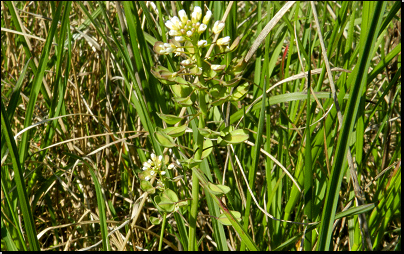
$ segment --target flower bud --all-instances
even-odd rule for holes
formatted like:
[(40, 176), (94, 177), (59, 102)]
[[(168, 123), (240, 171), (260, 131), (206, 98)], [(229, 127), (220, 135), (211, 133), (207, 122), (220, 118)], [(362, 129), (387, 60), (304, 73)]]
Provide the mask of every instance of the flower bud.
[(214, 34), (218, 34), (219, 33), (224, 29), (225, 23), (221, 21), (216, 21), (214, 25), (212, 30)]
[(230, 37), (228, 36), (221, 38), (217, 40), (217, 45), (224, 46), (228, 45), (230, 41)]
[(173, 24), (173, 23), (169, 20), (165, 22), (165, 26), (170, 29), (172, 30), (176, 30)]
[(180, 64), (184, 66), (188, 66), (192, 64), (192, 62), (188, 59), (181, 61), (181, 63)]
[(174, 16), (171, 20), (171, 22), (173, 25), (175, 29), (172, 30), (177, 30), (181, 29), (183, 25), (182, 23), (177, 16)]
[(191, 15), (191, 19), (194, 24), (198, 22), (198, 20), (199, 22), (202, 16), (202, 10), (199, 6), (195, 6), (194, 9), (194, 10)]
[(182, 36), (175, 36), (175, 38), (174, 39), (179, 42), (184, 42), (185, 40), (186, 39)]
[(178, 12), (178, 13), (180, 20), (184, 23), (186, 23), (188, 19), (187, 15), (185, 11), (185, 9), (184, 11), (183, 9)]
[(169, 33), (170, 36), (180, 36), (181, 35), (180, 31), (176, 30), (170, 30)]
[(200, 34), (204, 32), (207, 28), (207, 25), (205, 24), (201, 24), (198, 29), (198, 33)]
[(211, 68), (212, 70), (217, 71), (221, 71), (225, 69), (226, 67), (226, 65), (213, 65), (212, 63)]
[(204, 18), (203, 19), (202, 23), (206, 25), (207, 25), (212, 15), (212, 13), (209, 9), (206, 13)]
[(187, 31), (186, 35), (189, 37), (192, 37), (193, 34), (192, 31)]
[(158, 54), (162, 55), (167, 54), (166, 49), (163, 42), (158, 42), (160, 41), (156, 42), (153, 48), (154, 51)]
[(165, 51), (167, 53), (172, 53), (176, 48), (176, 46), (169, 43), (164, 43)]
[(205, 40), (200, 40), (199, 42), (198, 40), (198, 44), (197, 42), (198, 47), (205, 47), (207, 45), (207, 41)]

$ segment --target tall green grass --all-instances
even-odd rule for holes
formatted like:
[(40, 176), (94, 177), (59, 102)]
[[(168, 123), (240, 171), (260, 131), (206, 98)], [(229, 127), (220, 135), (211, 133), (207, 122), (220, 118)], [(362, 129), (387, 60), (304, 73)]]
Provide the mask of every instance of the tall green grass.
[[(2, 250), (165, 250), (401, 250), (401, 5), (397, 2), (298, 2), (285, 4), (277, 2), (64, 2), (6, 2), (2, 3), (1, 174), (2, 197), (1, 210)], [(228, 65), (235, 59), (245, 60), (240, 67), (243, 82), (250, 83), (248, 94), (241, 100), (206, 109), (204, 118), (192, 116), (197, 112), (194, 107), (183, 108), (174, 102), (170, 87), (161, 83), (150, 71), (157, 64), (174, 71), (179, 69), (178, 57), (157, 55), (153, 50), (154, 43), (171, 39), (163, 23), (183, 9), (190, 15), (194, 6), (201, 6), (204, 15), (209, 7), (213, 14), (208, 29), (226, 14), (225, 29), (219, 37), (230, 36), (232, 43), (239, 35), (240, 45), (222, 59), (219, 55), (212, 59)], [(153, 153), (166, 156), (168, 162), (192, 158), (196, 146), (203, 147), (203, 137), (198, 134), (198, 127), (219, 131), (230, 125), (249, 132), (248, 140), (240, 144), (221, 146), (213, 141), (212, 153), (203, 159), (199, 167), (191, 169), (184, 164), (166, 174), (175, 180), (165, 182), (186, 205), (171, 213), (162, 213), (155, 207), (154, 194), (141, 190), (139, 175), (143, 164)], [(177, 138), (171, 154), (156, 138), (155, 131), (167, 127), (157, 113), (186, 116), (182, 122), (189, 124), (185, 134)], [(219, 197), (209, 191), (209, 183), (226, 185), (231, 188), (227, 194)], [(229, 211), (238, 211), (242, 215), (239, 222)], [(196, 105), (203, 108), (204, 99), (202, 95)], [(203, 150), (199, 149), (195, 158), (201, 158)], [(229, 72), (224, 81), (232, 80)], [(219, 53), (216, 47), (211, 56)]]

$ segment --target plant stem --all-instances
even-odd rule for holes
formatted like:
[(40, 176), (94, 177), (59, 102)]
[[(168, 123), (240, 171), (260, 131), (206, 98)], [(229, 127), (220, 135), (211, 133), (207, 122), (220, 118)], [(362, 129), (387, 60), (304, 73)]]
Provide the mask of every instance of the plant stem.
[[(197, 251), (196, 230), (196, 220), (198, 211), (199, 195), (199, 180), (193, 171), (192, 176), (192, 198), (190, 215), (189, 220), (189, 242), (188, 251)], [(207, 111), (206, 103), (205, 98), (205, 92), (201, 90), (198, 91), (199, 99), (199, 105), (201, 113), (199, 117), (198, 128), (204, 128), (206, 119)], [(203, 136), (198, 132), (193, 133), (196, 141), (198, 149), (195, 155), (194, 160), (200, 160), (202, 156), (203, 148)], [(202, 60), (200, 57), (199, 49), (194, 42), (195, 53), (196, 59), (197, 57), (198, 66), (202, 66)], [(199, 81), (204, 85), (205, 81), (202, 76)]]
[(164, 211), (163, 217), (161, 230), (159, 242), (159, 246), (158, 250), (161, 251), (162, 249), (162, 245), (164, 232), (166, 221), (167, 212), (166, 214)]

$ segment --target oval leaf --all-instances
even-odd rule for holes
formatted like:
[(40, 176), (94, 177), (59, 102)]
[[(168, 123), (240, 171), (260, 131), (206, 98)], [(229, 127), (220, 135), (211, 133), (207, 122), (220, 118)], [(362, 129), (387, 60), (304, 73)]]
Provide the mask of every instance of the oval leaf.
[(142, 180), (140, 186), (142, 190), (148, 192), (149, 194), (153, 194), (155, 193), (155, 189), (149, 181)]
[(242, 99), (247, 93), (248, 91), (249, 85), (248, 83), (244, 83), (243, 85), (238, 86), (231, 96), (228, 98), (233, 101), (238, 101)]
[(169, 202), (172, 202), (173, 204), (179, 201), (177, 194), (173, 191), (169, 189), (167, 189), (160, 195), (163, 202), (164, 198), (166, 200)]
[(162, 120), (168, 124), (173, 125), (181, 121), (184, 118), (174, 115), (158, 113), (157, 111), (157, 114)]
[(159, 225), (161, 222), (161, 220), (160, 219), (156, 217), (150, 216), (150, 220), (151, 224), (155, 225)]
[(201, 158), (202, 159), (208, 156), (212, 152), (213, 148), (213, 144), (211, 140), (210, 139), (206, 139), (205, 141), (204, 139), (203, 146), (203, 150)]
[(164, 212), (169, 213), (173, 211), (174, 211), (175, 207), (175, 203), (173, 203), (165, 199), (163, 201), (162, 198), (159, 196), (161, 195), (158, 195), (154, 197), (154, 200), (156, 204), (156, 206), (159, 210)]
[[(221, 224), (225, 225), (230, 226), (231, 224), (230, 220), (226, 217), (226, 214), (222, 213), (224, 214), (220, 214), (220, 215), (217, 219)], [(241, 220), (241, 214), (239, 212), (235, 211), (230, 211), (230, 212), (236, 220), (240, 222)]]
[(164, 132), (168, 135), (172, 137), (176, 137), (180, 136), (184, 134), (187, 127), (187, 126), (185, 123), (184, 125), (176, 127), (170, 127), (163, 129), (163, 133)]
[(162, 146), (167, 147), (174, 147), (175, 145), (175, 143), (172, 137), (168, 136), (168, 135), (161, 131), (156, 131), (155, 133), (155, 137), (156, 139)]
[(231, 190), (230, 187), (223, 185), (218, 184), (216, 185), (212, 183), (209, 182), (208, 184), (209, 190), (211, 193), (217, 196), (217, 195), (221, 195), (226, 194)]
[(236, 144), (241, 143), (248, 139), (249, 137), (248, 133), (246, 130), (242, 129), (237, 129), (226, 135), (223, 139), (224, 140), (228, 143), (231, 144)]
[(204, 128), (198, 128), (200, 134), (205, 137), (208, 138), (216, 138), (220, 136), (220, 133), (218, 132), (213, 131), (206, 127)]

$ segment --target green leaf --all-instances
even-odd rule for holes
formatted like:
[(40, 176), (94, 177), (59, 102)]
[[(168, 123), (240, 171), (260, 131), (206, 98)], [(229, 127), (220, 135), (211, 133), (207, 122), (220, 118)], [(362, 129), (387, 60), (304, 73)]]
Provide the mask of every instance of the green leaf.
[[(231, 226), (232, 225), (230, 221), (223, 212), (217, 219), (220, 223), (227, 226)], [(241, 220), (241, 216), (240, 212), (236, 211), (230, 211), (230, 212), (239, 223)]]
[(163, 133), (164, 132), (168, 135), (172, 137), (178, 137), (183, 135), (184, 134), (187, 127), (187, 124), (182, 125), (177, 127), (170, 127), (163, 129)]
[(248, 91), (249, 85), (249, 83), (245, 83), (242, 85), (238, 86), (231, 96), (228, 98), (233, 101), (238, 101), (244, 98)]
[(248, 131), (247, 131), (243, 129), (237, 129), (226, 135), (223, 139), (225, 141), (230, 144), (236, 144), (241, 143), (243, 142), (249, 138)]
[(181, 121), (184, 118), (174, 115), (158, 113), (159, 112), (155, 113), (165, 122), (168, 124), (173, 125)]
[(204, 139), (203, 146), (203, 150), (201, 158), (202, 159), (208, 156), (212, 152), (213, 148), (213, 143), (210, 139), (206, 139), (205, 141)]
[(217, 138), (221, 135), (219, 134), (221, 133), (213, 131), (210, 129), (206, 127), (204, 128), (198, 128), (200, 134), (205, 137), (208, 138), (212, 139)]
[(155, 201), (158, 207), (157, 208), (165, 212), (169, 213), (174, 211), (176, 204), (178, 201), (178, 197), (175, 192), (169, 189), (166, 189), (164, 192), (154, 198)]
[(160, 219), (156, 217), (150, 216), (149, 221), (150, 219), (151, 224), (155, 225), (159, 225), (161, 222), (161, 220)]
[(142, 190), (148, 192), (149, 194), (153, 194), (155, 193), (155, 189), (149, 181), (142, 180), (140, 186)]
[(155, 136), (159, 144), (160, 143), (162, 146), (167, 147), (174, 147), (175, 145), (175, 143), (172, 137), (169, 136), (165, 133), (161, 131), (156, 131), (155, 134)]
[(192, 101), (190, 96), (188, 97), (182, 98), (178, 97), (174, 97), (174, 101), (182, 106), (186, 107), (191, 106), (193, 105), (193, 101)]
[(187, 167), (188, 168), (192, 168), (198, 166), (199, 166), (199, 164), (203, 161), (201, 160), (196, 160), (192, 158), (185, 160), (180, 160), (181, 164)]
[(222, 195), (226, 194), (231, 190), (230, 187), (223, 185), (218, 184), (214, 184), (210, 182), (208, 184), (209, 190), (211, 193), (217, 196), (218, 195)]

